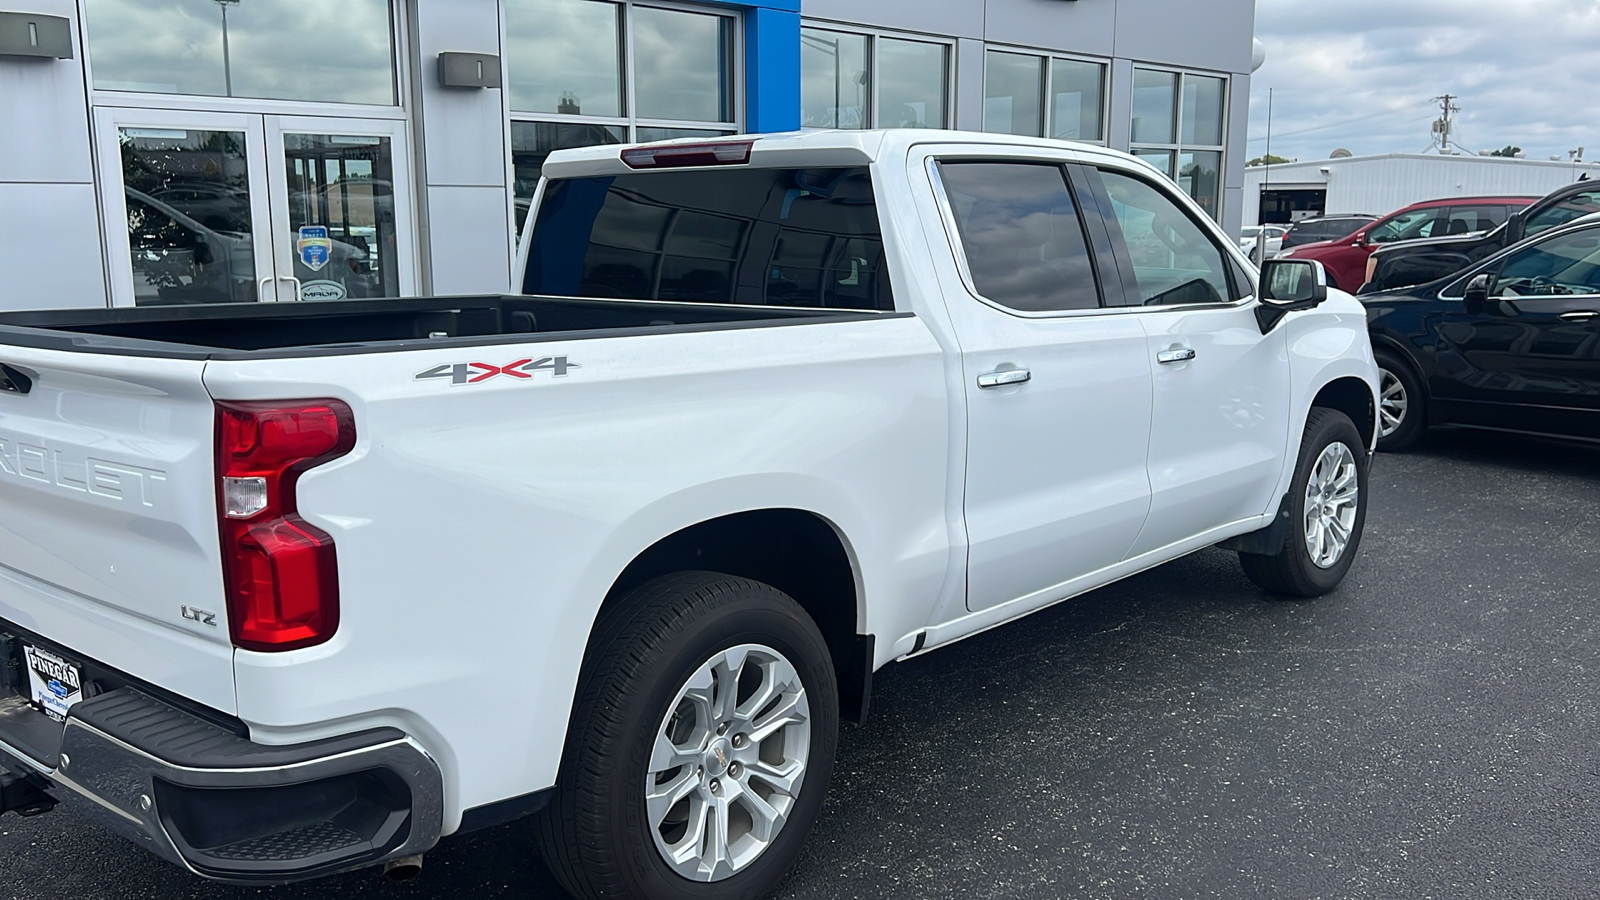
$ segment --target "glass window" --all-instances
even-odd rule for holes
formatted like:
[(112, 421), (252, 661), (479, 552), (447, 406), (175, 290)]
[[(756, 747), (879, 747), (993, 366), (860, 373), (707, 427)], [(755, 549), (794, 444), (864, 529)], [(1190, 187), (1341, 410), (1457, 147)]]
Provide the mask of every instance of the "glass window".
[(1190, 74), (1183, 77), (1183, 103), (1181, 143), (1186, 145), (1219, 146), (1223, 143), (1224, 123), (1224, 79)]
[(801, 123), (803, 127), (834, 128), (870, 128), (867, 107), (868, 87), (868, 36), (804, 28), (801, 37), (802, 108)]
[(947, 54), (945, 45), (927, 42), (886, 38), (876, 40), (879, 112), (876, 117), (878, 127), (895, 128), (943, 128), (947, 121)]
[(1173, 144), (1176, 137), (1175, 106), (1174, 101), (1178, 76), (1174, 73), (1135, 68), (1133, 84), (1131, 139), (1133, 143)]
[(1082, 224), (1061, 167), (1047, 164), (943, 162), (939, 169), (946, 197), (955, 218), (973, 285), (981, 296), (1004, 306), (1021, 311), (1048, 311), (1099, 307), (1100, 298)]
[(1600, 190), (1582, 192), (1571, 196), (1550, 208), (1529, 219), (1525, 226), (1524, 237), (1531, 236), (1591, 213), (1600, 212)]
[(1043, 136), (1042, 123), (1043, 57), (990, 50), (986, 52), (985, 92), (983, 126), (985, 132), (1035, 136)]
[(625, 129), (621, 126), (578, 123), (538, 123), (513, 121), (511, 125), (512, 159), (514, 174), (513, 190), (516, 214), (516, 229), (520, 233), (540, 177), (543, 163), (550, 153), (559, 149), (567, 149), (626, 142)]
[(124, 186), (135, 300), (137, 305), (249, 302), (256, 300), (254, 250), (245, 137), (243, 132), (123, 128), (118, 132)]
[(1368, 230), (1367, 237), (1369, 243), (1383, 243), (1429, 237), (1433, 234), (1433, 230), (1439, 213), (1439, 208), (1429, 207), (1401, 213), (1381, 222)]
[(1153, 165), (1170, 179), (1174, 176), (1173, 161), (1173, 152), (1168, 150), (1153, 150), (1136, 148), (1132, 151), (1132, 155)]
[(1503, 264), (1492, 290), (1493, 296), (1512, 298), (1588, 295), (1600, 293), (1600, 230), (1585, 229), (1555, 237), (1510, 256)]
[(726, 136), (728, 132), (719, 130), (667, 127), (640, 126), (635, 129), (636, 135), (635, 140), (639, 142), (648, 142), (690, 138), (713, 138)]
[(1181, 188), (1201, 206), (1210, 217), (1217, 219), (1220, 199), (1222, 153), (1218, 151), (1187, 151), (1179, 154), (1179, 173), (1178, 182)]
[(630, 17), (634, 72), (633, 85), (637, 96), (635, 114), (641, 118), (712, 122), (733, 122), (731, 49), (732, 21), (731, 17), (640, 6), (634, 6)]
[(285, 133), (284, 138), (288, 193), (289, 231), (287, 238), (298, 247), (306, 238), (328, 240), (326, 254), (295, 253), (295, 276), (302, 282), (302, 296), (331, 300), (397, 296), (399, 292), (392, 146), (388, 137)]
[(1145, 305), (1166, 305), (1226, 302), (1236, 296), (1230, 285), (1225, 253), (1180, 205), (1151, 184), (1116, 171), (1101, 170), (1102, 179), (1109, 194), (1118, 228), (1112, 234), (1122, 236), (1131, 261), (1141, 302)]
[(1448, 219), (1446, 234), (1453, 235), (1492, 230), (1505, 220), (1504, 206), (1486, 206), (1453, 207), (1447, 209)]
[(95, 89), (258, 98), (394, 105), (396, 100), (392, 12), (389, 0), (341, 0), (337, 3), (286, 0), (87, 0), (87, 25)]
[(1102, 64), (1054, 58), (1051, 63), (1051, 137), (1066, 139), (1098, 140), (1102, 138), (1101, 124), (1104, 77), (1105, 68)]
[(506, 56), (509, 62), (507, 88), (511, 109), (519, 111), (617, 117), (623, 115), (623, 101), (620, 33), (621, 8), (615, 4), (590, 0), (506, 0)]
[(694, 302), (890, 310), (893, 306), (871, 180), (866, 168), (782, 169), (731, 169), (661, 172), (550, 181), (540, 207), (524, 289), (525, 293)]

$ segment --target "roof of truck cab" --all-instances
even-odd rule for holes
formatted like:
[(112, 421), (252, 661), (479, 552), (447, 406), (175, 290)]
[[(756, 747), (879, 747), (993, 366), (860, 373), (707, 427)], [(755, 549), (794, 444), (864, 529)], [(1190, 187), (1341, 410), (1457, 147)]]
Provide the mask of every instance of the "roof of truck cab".
[(751, 165), (760, 167), (867, 165), (881, 158), (903, 155), (913, 145), (933, 143), (993, 146), (997, 148), (1064, 150), (1126, 164), (1132, 162), (1157, 171), (1130, 155), (1093, 144), (1045, 138), (934, 129), (883, 129), (875, 130), (817, 130), (681, 139), (640, 144), (615, 144), (555, 151), (542, 164), (545, 177), (560, 178), (620, 174), (638, 171), (621, 162), (621, 153), (631, 148), (720, 143), (751, 143)]

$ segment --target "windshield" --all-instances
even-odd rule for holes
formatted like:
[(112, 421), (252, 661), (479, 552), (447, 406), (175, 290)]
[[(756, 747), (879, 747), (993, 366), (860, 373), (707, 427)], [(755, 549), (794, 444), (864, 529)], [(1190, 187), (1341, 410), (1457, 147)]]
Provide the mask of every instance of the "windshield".
[(1371, 243), (1383, 243), (1429, 237), (1432, 233), (1437, 213), (1435, 208), (1415, 210), (1398, 214), (1369, 229), (1367, 240)]
[(1600, 211), (1600, 187), (1595, 190), (1579, 193), (1572, 196), (1530, 218), (1524, 228), (1524, 237), (1530, 237), (1583, 216)]

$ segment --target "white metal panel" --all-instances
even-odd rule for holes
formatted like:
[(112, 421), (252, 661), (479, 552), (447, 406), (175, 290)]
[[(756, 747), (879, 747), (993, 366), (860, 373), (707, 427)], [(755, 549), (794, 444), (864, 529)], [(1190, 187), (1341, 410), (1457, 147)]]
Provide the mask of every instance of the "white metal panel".
[(505, 293), (512, 288), (508, 263), (512, 256), (509, 215), (502, 188), (443, 186), (428, 187), (429, 239), (427, 251), (430, 255), (431, 294)]
[[(75, 58), (64, 60), (29, 59), (17, 57), (0, 57), (0, 182), (91, 183), (93, 179), (84, 76), (84, 48), (78, 45), (78, 28), (72, 28)], [(32, 0), (22, 5), (28, 12), (65, 17), (76, 22), (77, 10), (74, 0)], [(33, 207), (0, 207), (0, 224), (18, 209), (34, 216)], [(73, 233), (72, 241), (92, 241), (92, 233)]]
[[(229, 637), (222, 580), (213, 453), (215, 409), (201, 382), (204, 361), (121, 356), (0, 345), (0, 361), (37, 373), (29, 394), (0, 396), (0, 568), (12, 574), (0, 587), (0, 615), (93, 659), (220, 710), (232, 711), (234, 704)], [(185, 605), (217, 614), (210, 625), (181, 615)]]
[(422, 104), (419, 112), (424, 179), (428, 185), (491, 186), (502, 188), (503, 207), (508, 138), (500, 89), (456, 89), (440, 87), (437, 71), (439, 53), (446, 51), (501, 54), (499, 4), (482, 2), (463, 3), (458, 0), (418, 0), (413, 4), (418, 62), (415, 87)]
[[(700, 521), (744, 509), (794, 508), (816, 512), (846, 536), (866, 597), (885, 608), (927, 608), (943, 584), (948, 564), (945, 495), (950, 432), (940, 349), (919, 318), (893, 319), (267, 361), (211, 363), (206, 383), (221, 398), (333, 396), (352, 404), (360, 438), (353, 454), (307, 473), (299, 483), (299, 510), (334, 538), (341, 570), (341, 627), (333, 641), (320, 647), (280, 654), (236, 654), (241, 718), (286, 740), (310, 727), (345, 732), (374, 714), (403, 721), (439, 759), (450, 781), (453, 811), (536, 790), (553, 783), (585, 640), (599, 604), (628, 561), (660, 538)], [(577, 364), (565, 378), (497, 379), (463, 387), (414, 377), (432, 366), (480, 359), (496, 363), (560, 354)]]
[(0, 183), (0, 300), (0, 310), (13, 310), (105, 306), (107, 301), (100, 241), (99, 211), (93, 184)]

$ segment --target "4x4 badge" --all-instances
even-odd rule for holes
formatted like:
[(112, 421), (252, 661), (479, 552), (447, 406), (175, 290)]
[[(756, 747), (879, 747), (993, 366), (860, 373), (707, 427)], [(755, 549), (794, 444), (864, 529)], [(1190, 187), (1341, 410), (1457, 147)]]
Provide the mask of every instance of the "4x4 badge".
[(535, 371), (549, 370), (554, 377), (565, 377), (570, 369), (579, 368), (579, 364), (571, 363), (565, 355), (538, 359), (528, 358), (518, 359), (504, 365), (498, 365), (481, 362), (446, 364), (434, 367), (415, 375), (416, 380), (440, 378), (449, 379), (452, 385), (477, 384), (502, 375), (520, 379), (530, 379)]

